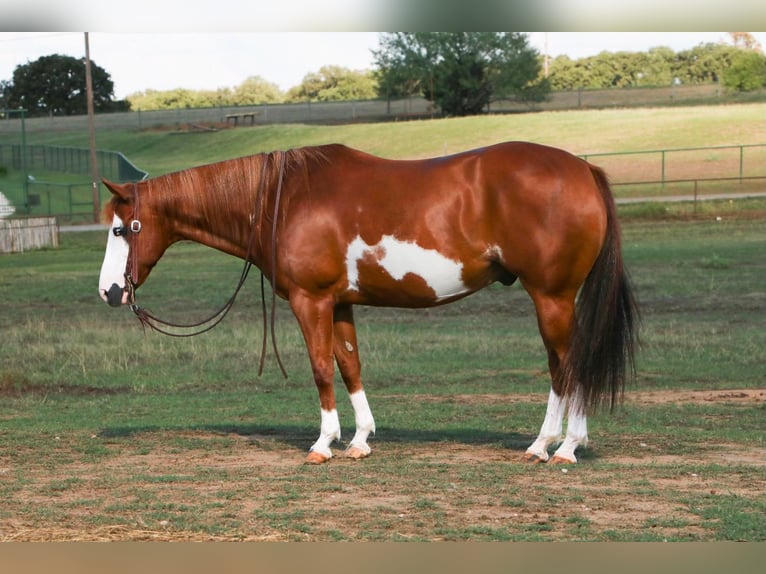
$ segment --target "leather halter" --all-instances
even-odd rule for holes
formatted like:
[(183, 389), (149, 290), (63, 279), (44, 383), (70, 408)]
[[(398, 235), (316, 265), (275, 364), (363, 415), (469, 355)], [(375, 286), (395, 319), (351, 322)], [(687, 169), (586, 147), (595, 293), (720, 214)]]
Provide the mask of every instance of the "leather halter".
[[(123, 226), (112, 229), (115, 235), (127, 235), (129, 250), (125, 273), (125, 289), (128, 293), (128, 300), (131, 309), (144, 328), (148, 327), (165, 335), (176, 337), (191, 337), (210, 331), (219, 324), (228, 313), (246, 280), (252, 265), (250, 261), (254, 241), (257, 237), (261, 244), (259, 229), (263, 217), (262, 208), (265, 204), (266, 167), (272, 154), (265, 160), (256, 200), (256, 214), (253, 218), (251, 231), (247, 246), (244, 266), (234, 292), (219, 310), (204, 320), (190, 324), (175, 323), (160, 319), (135, 303), (135, 292), (138, 280), (138, 245), (137, 236), (143, 228), (138, 215), (139, 199), (137, 185), (133, 183), (133, 200), (134, 204), (133, 217), (128, 227)], [(278, 217), (281, 204), (281, 197), (287, 153), (281, 152), (279, 156), (279, 169), (278, 182), (275, 197), (271, 233), (271, 274), (272, 290), (271, 313), (271, 339), (277, 362), (284, 377), (288, 376), (278, 351), (275, 334), (277, 231)], [(258, 375), (262, 373), (265, 361), (267, 321), (263, 271), (261, 274), (261, 297), (263, 317), (263, 340)], [(183, 333), (167, 330), (170, 328), (194, 330)]]
[(125, 286), (124, 290), (128, 292), (128, 301), (131, 305), (132, 309), (135, 305), (135, 290), (137, 285), (138, 277), (137, 261), (138, 259), (138, 245), (136, 237), (143, 227), (138, 217), (139, 196), (137, 190), (137, 185), (134, 183), (132, 187), (133, 191), (133, 198), (134, 206), (133, 217), (128, 226), (123, 225), (119, 227), (115, 227), (111, 230), (115, 236), (124, 236), (129, 246), (128, 256), (124, 276), (125, 282)]

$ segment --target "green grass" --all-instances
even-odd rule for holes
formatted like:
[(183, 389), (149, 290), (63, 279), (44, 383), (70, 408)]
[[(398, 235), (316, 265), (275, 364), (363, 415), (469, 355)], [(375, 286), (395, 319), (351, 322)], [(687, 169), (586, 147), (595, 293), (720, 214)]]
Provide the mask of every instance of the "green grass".
[[(274, 150), (338, 142), (388, 158), (418, 158), (438, 156), (509, 140), (527, 140), (562, 148), (576, 154), (587, 154), (727, 145), (764, 144), (762, 119), (765, 105), (761, 103), (731, 105), (550, 112), (486, 116), (392, 123), (327, 126), (292, 124), (229, 129), (203, 135), (178, 136), (162, 131), (111, 130), (97, 134), (97, 147), (122, 151), (134, 164), (154, 176), (220, 160)], [(693, 152), (667, 155), (667, 178), (718, 177), (736, 177), (739, 172), (738, 150), (715, 152), (725, 158), (710, 158), (710, 152)], [(595, 157), (594, 163), (603, 164), (615, 181), (641, 181), (660, 179), (660, 155)], [(75, 132), (49, 132), (29, 135), (29, 143), (88, 147), (87, 134)], [(617, 196), (632, 197), (694, 193), (689, 183), (674, 188), (623, 186), (617, 188)], [(0, 177), (0, 190), (18, 203), (22, 195), (20, 173), (9, 169), (7, 174)], [(758, 149), (745, 150), (745, 176), (763, 176), (764, 150)], [(43, 204), (38, 211), (49, 204), (61, 213), (69, 213), (61, 206), (65, 199), (63, 190), (39, 190)], [(735, 182), (715, 186), (703, 185), (699, 193), (739, 191), (743, 186)], [(75, 193), (77, 201), (88, 201), (88, 185)], [(68, 181), (87, 182), (88, 176), (68, 176)], [(761, 181), (747, 187), (761, 189)], [(46, 174), (34, 174), (42, 181)], [(88, 214), (90, 209), (74, 209)]]
[[(624, 254), (641, 302), (643, 325), (637, 379), (623, 408), (589, 418), (590, 447), (577, 453), (582, 463), (565, 474), (555, 467), (521, 465), (515, 460), (533, 439), (542, 421), (549, 381), (532, 305), (522, 288), (494, 286), (458, 303), (431, 310), (356, 309), (365, 384), (377, 424), (372, 457), (358, 464), (338, 459), (320, 468), (299, 465), (319, 426), (318, 403), (302, 339), (286, 304), (277, 305), (277, 341), (291, 378), (283, 380), (270, 353), (265, 375), (256, 376), (261, 341), (258, 284), (254, 275), (224, 324), (205, 336), (179, 340), (143, 332), (129, 311), (107, 308), (95, 293), (105, 242), (105, 233), (61, 234), (62, 248), (0, 257), (0, 539), (341, 540), (764, 540), (763, 466), (745, 457), (764, 450), (763, 401), (670, 401), (654, 404), (630, 401), (631, 393), (763, 389), (765, 378), (766, 240), (763, 199), (679, 204), (621, 205)], [(551, 113), (355, 126), (274, 126), (228, 130), (204, 136), (171, 136), (162, 132), (115, 132), (99, 134), (99, 146), (119, 150), (152, 175), (247, 153), (337, 140), (390, 158), (437, 155), (508, 139), (528, 139), (565, 147), (577, 153), (762, 142), (762, 104), (690, 108)], [(224, 303), (239, 276), (242, 262), (198, 245), (180, 244), (169, 250), (139, 293), (140, 304), (171, 320), (188, 321), (204, 317)], [(351, 407), (340, 382), (336, 384), (345, 441), (353, 435)], [(87, 145), (83, 134), (46, 134), (44, 143)], [(518, 394), (537, 396), (537, 400), (515, 402)], [(0, 188), (16, 176), (0, 176)]]
[[(154, 176), (204, 163), (271, 150), (338, 142), (389, 158), (414, 158), (441, 155), (509, 140), (526, 140), (561, 147), (577, 154), (763, 143), (762, 122), (764, 103), (678, 108), (623, 109), (615, 110), (551, 112), (444, 119), (394, 123), (318, 126), (296, 124), (263, 126), (225, 130), (204, 135), (178, 136), (159, 131), (114, 130), (97, 135), (99, 148), (119, 150), (136, 164)], [(30, 142), (87, 147), (87, 134), (65, 133), (32, 134)]]
[[(279, 303), (277, 326), (280, 349), (291, 378), (282, 379), (271, 356), (264, 377), (256, 377), (260, 336), (258, 283), (253, 278), (228, 318), (213, 333), (182, 341), (143, 331), (127, 309), (111, 310), (95, 294), (105, 239), (104, 233), (61, 234), (62, 248), (0, 257), (0, 489), (0, 539), (67, 539), (86, 536), (114, 539), (419, 540), (763, 540), (763, 468), (736, 455), (763, 451), (764, 402), (720, 401), (629, 402), (610, 415), (601, 412), (589, 419), (591, 446), (579, 453), (581, 463), (564, 475), (559, 467), (525, 466), (515, 460), (534, 437), (542, 421), (549, 382), (532, 306), (522, 288), (494, 286), (460, 302), (430, 311), (358, 308), (357, 318), (366, 387), (377, 424), (373, 457), (355, 464), (339, 459), (321, 467), (301, 467), (302, 457), (315, 438), (319, 423), (318, 402), (303, 344), (286, 304)], [(739, 216), (722, 219), (649, 221), (627, 218), (624, 223), (624, 253), (641, 301), (643, 326), (635, 392), (763, 388), (766, 343), (762, 320), (766, 306), (763, 221)], [(169, 250), (139, 293), (140, 303), (171, 319), (188, 320), (204, 315), (224, 301), (238, 277), (241, 262), (198, 245), (180, 244)], [(337, 387), (344, 439), (353, 435), (351, 408), (341, 384)], [(519, 393), (538, 395), (538, 400), (513, 402)]]

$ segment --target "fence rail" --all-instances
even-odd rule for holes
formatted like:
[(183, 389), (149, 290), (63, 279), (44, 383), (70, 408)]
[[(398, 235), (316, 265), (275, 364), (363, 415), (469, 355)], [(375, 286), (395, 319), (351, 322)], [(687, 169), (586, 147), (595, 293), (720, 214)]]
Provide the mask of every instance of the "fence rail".
[[(23, 146), (19, 144), (0, 144), (0, 165), (10, 166), (14, 170), (26, 169), (28, 173), (34, 170), (65, 173), (82, 174), (90, 174), (90, 151), (86, 148), (35, 144)], [(120, 152), (105, 150), (97, 150), (96, 155), (100, 175), (119, 182), (134, 181), (139, 181), (147, 177), (148, 173), (138, 168)]]
[[(610, 177), (618, 200), (639, 197), (649, 198), (667, 195), (687, 195), (689, 200), (696, 200), (710, 193), (760, 193), (766, 191), (766, 144), (750, 144), (703, 147), (583, 154), (579, 156), (605, 168)], [(90, 182), (84, 179), (76, 182), (26, 181), (23, 188), (2, 190), (15, 207), (17, 213), (35, 216), (54, 215), (68, 221), (92, 221), (92, 191)], [(35, 149), (30, 154), (28, 165), (46, 166), (50, 169), (62, 169), (69, 173), (88, 173), (88, 150), (77, 148), (58, 148), (54, 146), (28, 146)], [(134, 181), (146, 177), (146, 172), (137, 168), (119, 152), (104, 152), (104, 166), (113, 170), (110, 178), (120, 181)], [(100, 189), (102, 204), (108, 199), (109, 194), (101, 185)], [(5, 153), (10, 146), (0, 146), (0, 153)]]
[(606, 169), (614, 184), (664, 184), (672, 181), (697, 180), (728, 180), (732, 178), (741, 180), (751, 177), (766, 177), (766, 144), (740, 144), (715, 146), (601, 153), (580, 154), (582, 158), (597, 164)]

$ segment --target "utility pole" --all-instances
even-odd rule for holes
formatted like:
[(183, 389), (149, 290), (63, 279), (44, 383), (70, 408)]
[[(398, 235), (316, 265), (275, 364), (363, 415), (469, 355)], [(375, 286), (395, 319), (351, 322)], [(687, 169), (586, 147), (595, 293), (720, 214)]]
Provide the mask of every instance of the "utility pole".
[(96, 149), (94, 111), (93, 92), (89, 43), (89, 32), (84, 32), (85, 42), (86, 89), (88, 122), (90, 145), (91, 176), (93, 211), (93, 222), (98, 223), (100, 219), (100, 204), (99, 181), (98, 166)]

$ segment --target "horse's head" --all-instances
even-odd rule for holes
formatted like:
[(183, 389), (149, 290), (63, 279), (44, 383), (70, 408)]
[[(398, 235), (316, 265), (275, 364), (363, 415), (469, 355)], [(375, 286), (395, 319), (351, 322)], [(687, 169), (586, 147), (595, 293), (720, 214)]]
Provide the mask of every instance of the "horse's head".
[(148, 186), (148, 182), (118, 184), (102, 180), (114, 196), (105, 209), (105, 218), (111, 221), (105, 256), (99, 277), (99, 293), (102, 299), (114, 307), (134, 302), (134, 290), (143, 283), (169, 244), (167, 234), (149, 198), (145, 197)]

